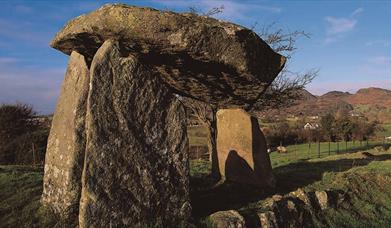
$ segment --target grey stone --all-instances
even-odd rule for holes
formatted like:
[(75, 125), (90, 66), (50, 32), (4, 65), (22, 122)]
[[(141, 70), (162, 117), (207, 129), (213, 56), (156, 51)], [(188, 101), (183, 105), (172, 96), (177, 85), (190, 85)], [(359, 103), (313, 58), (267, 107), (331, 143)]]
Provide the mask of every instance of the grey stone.
[(189, 188), (188, 141), (186, 131), (186, 118), (184, 109), (181, 104), (168, 88), (139, 61), (134, 53), (121, 53), (117, 41), (107, 40), (96, 53), (91, 65), (91, 75), (90, 90), (88, 98), (86, 123), (87, 129), (87, 142), (85, 163), (82, 181), (82, 194), (80, 205), (79, 223), (80, 227), (174, 227), (184, 223), (190, 215)]
[(120, 4), (108, 4), (93, 12), (78, 17), (67, 23), (65, 27), (56, 35), (51, 44), (55, 48), (67, 54), (74, 50), (84, 55), (91, 61), (97, 49), (102, 45), (105, 40), (113, 38), (120, 40), (123, 51), (130, 50), (138, 52), (138, 58), (160, 77), (173, 89), (179, 93), (210, 103), (217, 104), (221, 107), (230, 106), (243, 106), (254, 103), (275, 78), (283, 67), (286, 59), (275, 52), (253, 31), (235, 24), (193, 14), (182, 14), (148, 8), (142, 8)]
[(48, 141), (45, 162), (44, 185), (42, 199), (44, 205), (50, 206), (52, 209), (63, 217), (69, 219), (77, 218), (79, 203), (81, 184), (81, 177), (83, 166), (85, 146), (85, 124), (86, 106), (89, 84), (89, 71), (86, 63), (84, 57), (76, 52), (72, 52), (69, 61), (67, 70), (56, 109), (53, 118), (52, 125)]

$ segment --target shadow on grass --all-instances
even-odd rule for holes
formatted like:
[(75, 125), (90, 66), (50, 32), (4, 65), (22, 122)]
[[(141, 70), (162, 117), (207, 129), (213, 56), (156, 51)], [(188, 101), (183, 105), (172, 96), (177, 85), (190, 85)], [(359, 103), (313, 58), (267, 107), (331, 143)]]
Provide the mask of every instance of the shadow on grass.
[(209, 176), (191, 178), (191, 197), (194, 217), (198, 218), (206, 216), (217, 211), (223, 210), (238, 209), (249, 206), (249, 204), (254, 203), (271, 196), (275, 194), (285, 194), (295, 190), (300, 187), (304, 187), (322, 179), (323, 173), (328, 172), (342, 172), (358, 166), (364, 166), (375, 160), (380, 161), (391, 160), (391, 154), (382, 154), (370, 159), (363, 158), (357, 159), (345, 159), (314, 162), (302, 161), (275, 168), (273, 172), (277, 180), (277, 185), (275, 189), (267, 190), (263, 190), (250, 186), (227, 182), (214, 188), (212, 187), (216, 182)]

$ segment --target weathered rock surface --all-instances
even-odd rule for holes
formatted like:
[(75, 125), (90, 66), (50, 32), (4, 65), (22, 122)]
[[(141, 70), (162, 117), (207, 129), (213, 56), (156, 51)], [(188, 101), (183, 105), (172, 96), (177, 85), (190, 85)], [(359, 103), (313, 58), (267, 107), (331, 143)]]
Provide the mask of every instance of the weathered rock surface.
[(226, 179), (242, 183), (255, 185), (259, 187), (273, 187), (275, 183), (273, 175), (269, 156), (267, 152), (266, 140), (258, 125), (257, 119), (251, 116), (241, 109), (222, 109), (217, 112), (217, 155), (219, 163), (219, 168), (221, 176)]
[(284, 196), (280, 195), (274, 195), (262, 202), (260, 207), (261, 211), (257, 213), (256, 217), (257, 221), (250, 220), (249, 222), (255, 223), (254, 227), (314, 227), (313, 217), (315, 216), (319, 218), (319, 213), (323, 210), (329, 208), (338, 208), (340, 204), (347, 200), (345, 191), (340, 190), (314, 191), (308, 192), (304, 191), (304, 189), (300, 188)]
[(105, 42), (97, 52), (91, 64), (91, 78), (87, 109), (87, 144), (80, 209), (79, 222), (80, 227), (175, 227), (189, 218), (191, 208), (189, 202), (189, 170), (187, 149), (188, 145), (186, 130), (186, 118), (183, 106), (162, 82), (160, 78), (152, 75), (148, 68), (143, 65), (133, 53), (120, 53), (118, 42), (109, 40)]
[(83, 166), (85, 146), (85, 126), (86, 104), (89, 86), (89, 71), (86, 63), (84, 57), (76, 52), (72, 52), (69, 61), (68, 66), (55, 113), (53, 117), (52, 126), (48, 140), (45, 162), (44, 187), (42, 200), (44, 204), (49, 205), (58, 213), (66, 218), (77, 218), (81, 187), (81, 177)]
[(250, 30), (235, 24), (193, 14), (181, 14), (165, 11), (160, 11), (149, 8), (142, 8), (118, 4), (106, 5), (91, 13), (76, 18), (68, 23), (56, 36), (50, 45), (55, 48), (67, 54), (75, 50), (87, 57), (91, 61), (95, 53), (105, 40), (112, 38), (118, 39), (123, 48), (138, 53), (138, 58), (177, 92), (201, 100), (221, 106), (242, 106), (253, 103), (275, 78), (285, 64), (285, 58), (275, 52), (255, 33)]
[(219, 211), (209, 216), (209, 218), (212, 222), (217, 228), (244, 228), (246, 227), (244, 218), (236, 211), (234, 210), (230, 210), (228, 211)]

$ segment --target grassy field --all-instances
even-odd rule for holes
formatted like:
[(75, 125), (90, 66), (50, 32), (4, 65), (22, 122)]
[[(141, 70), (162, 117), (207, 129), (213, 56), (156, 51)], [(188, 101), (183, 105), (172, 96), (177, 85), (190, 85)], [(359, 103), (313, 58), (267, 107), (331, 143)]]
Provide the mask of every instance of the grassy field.
[(274, 194), (287, 194), (300, 188), (310, 191), (332, 189), (344, 191), (350, 200), (336, 209), (329, 208), (321, 214), (317, 214), (312, 222), (318, 227), (390, 227), (391, 223), (391, 179), (391, 152), (378, 152), (373, 149), (368, 151), (374, 155), (373, 159), (367, 158), (360, 152), (332, 155), (328, 157), (291, 162), (274, 168), (273, 172), (277, 180), (277, 185), (275, 189), (266, 191), (259, 190), (246, 186), (227, 183), (214, 188), (207, 188), (214, 184), (208, 177), (209, 164), (204, 161), (193, 161), (191, 166), (192, 170), (192, 195), (194, 215), (201, 226), (205, 224), (207, 220), (205, 216), (219, 210), (237, 209), (245, 218), (254, 218), (257, 212), (262, 210), (260, 205)]
[(44, 209), (40, 207), (40, 198), (42, 191), (42, 183), (43, 169), (27, 166), (0, 166), (0, 227), (54, 227), (56, 223), (56, 218), (50, 215), (50, 213)]
[[(271, 153), (271, 159), (273, 166), (273, 172), (277, 181), (277, 185), (275, 189), (264, 190), (228, 182), (214, 187), (216, 181), (210, 177), (211, 164), (207, 161), (195, 160), (190, 162), (191, 177), (190, 182), (191, 197), (193, 209), (193, 222), (198, 226), (205, 226), (206, 216), (218, 210), (236, 209), (246, 218), (250, 217), (259, 210), (260, 203), (274, 194), (286, 194), (299, 188), (310, 190), (335, 189), (342, 189), (348, 192), (351, 200), (340, 208), (327, 210), (321, 216), (317, 216), (314, 221), (317, 227), (373, 227), (377, 224), (387, 228), (391, 220), (391, 161), (391, 151), (378, 151), (374, 149), (354, 147), (351, 142), (347, 148), (354, 149), (345, 154), (342, 149), (338, 155), (335, 150), (336, 146), (332, 146), (331, 156), (328, 156), (328, 144), (321, 144), (321, 158), (319, 158), (314, 144), (311, 152), (308, 157), (308, 145), (301, 145), (288, 147), (288, 154)], [(42, 183), (43, 169), (38, 167), (16, 166), (0, 166), (0, 227), (67, 227), (57, 218), (48, 211), (41, 207), (39, 201), (42, 190)], [(375, 155), (374, 159), (368, 159), (360, 152), (353, 152), (364, 149)], [(375, 146), (372, 142), (369, 146)], [(198, 134), (200, 138), (204, 136)], [(344, 144), (340, 146), (344, 148)]]
[(391, 124), (384, 124), (383, 127), (385, 130), (385, 131), (378, 132), (378, 134), (376, 134), (380, 137), (386, 137), (391, 136)]

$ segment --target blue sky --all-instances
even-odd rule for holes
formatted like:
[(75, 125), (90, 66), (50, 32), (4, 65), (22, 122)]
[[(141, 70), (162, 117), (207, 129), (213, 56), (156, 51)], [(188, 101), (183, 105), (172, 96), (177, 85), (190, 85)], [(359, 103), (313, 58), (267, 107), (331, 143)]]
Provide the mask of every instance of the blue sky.
[[(188, 11), (189, 7), (194, 7), (203, 12), (214, 7), (224, 6), (224, 11), (214, 17), (250, 27), (257, 24), (254, 30), (259, 30), (265, 25), (275, 23), (275, 28), (281, 28), (286, 31), (303, 30), (311, 35), (311, 39), (303, 38), (298, 40), (297, 49), (289, 66), (291, 70), (298, 72), (304, 72), (309, 69), (320, 68), (320, 74), (308, 87), (309, 91), (318, 95), (331, 90), (339, 90), (353, 92), (360, 88), (373, 86), (391, 89), (391, 1), (261, 1), (222, 1), (192, 0), (186, 1), (119, 1), (128, 4), (181, 12)], [(94, 10), (109, 1), (10, 1), (0, 0), (0, 103), (8, 103), (16, 101), (30, 103), (41, 113), (53, 113), (67, 63), (67, 56), (49, 47), (49, 42), (68, 20), (79, 15)]]

